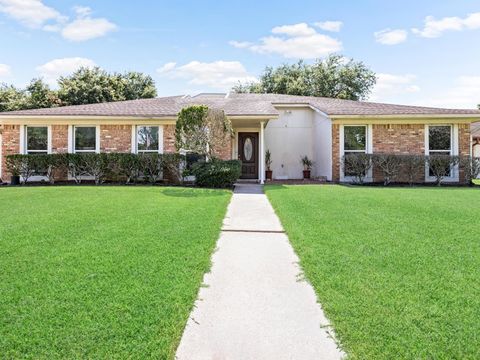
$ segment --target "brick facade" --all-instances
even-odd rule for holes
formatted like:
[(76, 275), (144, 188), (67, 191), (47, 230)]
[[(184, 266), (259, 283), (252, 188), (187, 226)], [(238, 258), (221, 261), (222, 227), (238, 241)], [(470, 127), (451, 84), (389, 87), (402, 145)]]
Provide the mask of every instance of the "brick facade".
[(6, 157), (9, 155), (18, 154), (20, 151), (20, 125), (2, 125), (2, 146), (1, 150), (2, 152), (2, 180), (5, 181), (11, 177), (6, 168)]
[[(405, 155), (425, 155), (425, 124), (372, 124), (372, 143), (373, 153), (383, 153)], [(340, 125), (332, 124), (332, 180), (336, 182), (340, 181), (340, 170), (341, 166), (340, 151)], [(458, 124), (458, 141), (459, 155), (466, 156), (470, 155), (470, 124)], [(375, 181), (382, 181), (382, 175), (380, 171), (374, 168), (373, 175)], [(460, 168), (460, 183), (464, 183), (464, 178), (463, 169)], [(416, 181), (423, 182), (425, 177), (424, 172)], [(400, 181), (406, 181), (406, 179), (399, 178)]]
[(175, 125), (165, 125), (163, 128), (163, 148), (165, 153), (169, 153), (176, 152), (175, 141)]
[(52, 147), (52, 153), (68, 153), (68, 125), (51, 125)]
[(225, 142), (224, 146), (218, 148), (213, 152), (215, 157), (216, 157), (223, 160), (228, 160), (232, 159), (232, 151), (233, 143), (234, 143), (233, 139), (229, 134)]
[(340, 155), (340, 125), (334, 123), (332, 126), (332, 182), (340, 182), (340, 168), (341, 164)]
[(100, 125), (100, 151), (102, 152), (109, 153), (113, 152), (124, 153), (131, 152), (132, 138), (132, 125)]

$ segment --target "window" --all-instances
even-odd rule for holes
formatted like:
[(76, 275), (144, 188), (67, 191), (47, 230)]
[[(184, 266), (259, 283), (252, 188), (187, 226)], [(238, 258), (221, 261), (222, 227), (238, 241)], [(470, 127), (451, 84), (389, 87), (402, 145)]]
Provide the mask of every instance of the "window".
[(26, 126), (26, 142), (25, 140), (26, 147), (26, 154), (48, 154), (48, 126)]
[(74, 126), (74, 152), (96, 152), (97, 147), (96, 128), (95, 126)]
[(159, 152), (159, 126), (137, 126), (136, 140), (137, 152)]
[[(439, 126), (428, 126), (428, 155), (452, 155), (452, 127), (449, 125), (443, 125)], [(434, 176), (430, 168), (429, 172), (429, 176)], [(450, 177), (452, 169), (449, 169)]]
[[(343, 148), (344, 156), (359, 153), (367, 153), (367, 126), (344, 126), (344, 135)], [(344, 176), (351, 176), (355, 175), (346, 171)]]

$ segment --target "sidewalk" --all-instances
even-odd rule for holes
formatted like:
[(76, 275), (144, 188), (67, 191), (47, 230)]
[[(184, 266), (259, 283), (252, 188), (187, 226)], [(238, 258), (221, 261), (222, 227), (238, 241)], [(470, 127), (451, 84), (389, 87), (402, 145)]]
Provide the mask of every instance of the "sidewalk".
[(201, 289), (177, 351), (177, 358), (182, 360), (201, 359), (338, 359), (344, 355), (337, 347), (329, 332), (328, 322), (316, 301), (316, 297), (312, 288), (307, 282), (302, 280), (296, 257), (278, 218), (259, 185), (248, 184), (237, 187), (231, 201), (224, 222), (224, 226), (213, 259), (211, 273), (205, 275), (204, 282), (206, 286)]

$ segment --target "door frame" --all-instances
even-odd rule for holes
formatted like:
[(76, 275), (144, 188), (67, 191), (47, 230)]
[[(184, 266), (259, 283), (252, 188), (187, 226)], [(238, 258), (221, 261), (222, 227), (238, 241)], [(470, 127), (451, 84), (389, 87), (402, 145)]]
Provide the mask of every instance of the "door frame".
[(257, 150), (256, 154), (257, 160), (257, 174), (256, 178), (252, 178), (252, 180), (260, 180), (261, 178), (260, 174), (261, 168), (261, 163), (260, 165), (261, 158), (260, 153), (261, 149), (260, 142), (261, 141), (260, 136), (260, 130), (257, 128), (240, 128), (242, 129), (237, 129), (235, 132), (235, 140), (236, 146), (234, 146), (235, 151), (234, 158), (237, 159), (239, 158), (239, 145), (240, 147), (239, 138), (239, 133), (256, 133), (257, 135)]

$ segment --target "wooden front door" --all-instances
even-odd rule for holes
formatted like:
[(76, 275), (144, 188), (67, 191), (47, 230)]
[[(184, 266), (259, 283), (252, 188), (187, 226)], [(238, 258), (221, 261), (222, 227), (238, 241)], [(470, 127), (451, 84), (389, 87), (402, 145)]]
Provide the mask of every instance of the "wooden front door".
[(242, 162), (241, 179), (258, 179), (258, 167), (259, 163), (258, 154), (259, 154), (258, 147), (258, 133), (246, 133), (238, 132), (238, 157)]

